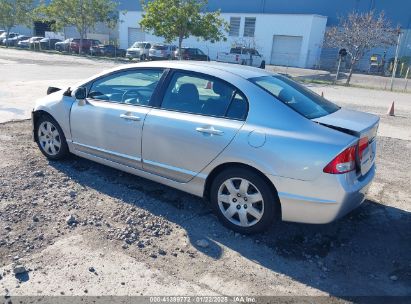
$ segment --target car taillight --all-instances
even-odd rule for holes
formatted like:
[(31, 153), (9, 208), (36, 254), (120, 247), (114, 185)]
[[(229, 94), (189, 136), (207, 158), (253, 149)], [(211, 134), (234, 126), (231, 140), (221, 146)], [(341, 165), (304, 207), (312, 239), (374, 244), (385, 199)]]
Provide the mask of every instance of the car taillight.
[(364, 151), (368, 148), (369, 144), (369, 142), (368, 137), (364, 137), (360, 139), (358, 145), (358, 151), (359, 159), (361, 162), (363, 155)]
[(331, 174), (341, 174), (349, 172), (353, 170), (355, 170), (356, 162), (355, 163), (356, 155), (356, 146), (351, 146), (346, 149), (335, 157), (323, 170), (323, 172)]

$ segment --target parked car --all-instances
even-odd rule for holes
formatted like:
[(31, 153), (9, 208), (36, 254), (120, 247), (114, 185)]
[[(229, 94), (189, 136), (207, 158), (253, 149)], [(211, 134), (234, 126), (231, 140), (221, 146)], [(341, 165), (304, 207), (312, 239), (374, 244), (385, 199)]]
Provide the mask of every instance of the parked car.
[(55, 44), (59, 42), (63, 42), (59, 39), (51, 38), (44, 38), (40, 40), (35, 43), (39, 46), (36, 47), (45, 50), (54, 50), (55, 48)]
[(6, 45), (13, 46), (17, 46), (18, 42), (22, 40), (26, 40), (30, 38), (30, 36), (23, 35), (19, 35), (11, 38), (7, 38), (3, 40), (3, 44)]
[(93, 45), (90, 49), (90, 54), (94, 56), (98, 56), (115, 57), (125, 57), (126, 53), (126, 50), (118, 48), (117, 46), (113, 45), (104, 45), (100, 44), (102, 45)]
[(247, 65), (261, 68), (265, 70), (265, 61), (262, 55), (259, 54), (257, 50), (252, 48), (239, 47), (231, 48), (229, 53), (225, 52), (221, 52), (217, 53), (217, 57), (216, 61), (221, 62), (232, 63), (236, 64)]
[(17, 45), (18, 47), (25, 48), (34, 48), (34, 42), (42, 39), (45, 37), (40, 37), (36, 36), (28, 39), (19, 41)]
[(4, 43), (6, 39), (10, 39), (18, 36), (20, 35), (17, 33), (12, 32), (7, 35), (7, 32), (5, 32), (0, 35), (0, 44), (6, 45), (4, 44), (6, 43)]
[(277, 217), (287, 221), (310, 223), (327, 223), (346, 214), (364, 201), (366, 192), (375, 174), (376, 135), (379, 122), (379, 116), (357, 111), (343, 109), (290, 79), (255, 68), (211, 62), (163, 61), (141, 63), (119, 67), (102, 73), (66, 90), (60, 90), (37, 101), (32, 115), (34, 138), (43, 154), (51, 160), (59, 160), (71, 153), (206, 198), (225, 225), (241, 233), (250, 233), (265, 230)]
[(146, 42), (142, 41), (144, 42), (135, 42), (131, 47), (127, 49), (126, 56), (127, 58), (132, 59), (137, 58), (141, 61), (148, 59), (149, 55), (149, 51), (152, 45), (152, 43), (150, 42)]
[(35, 49), (39, 50), (40, 44), (39, 46), (39, 41), (43, 39), (44, 39), (44, 37), (38, 36), (36, 37), (31, 37), (29, 40), (29, 48), (31, 49)]
[[(98, 40), (94, 39), (83, 39), (82, 42), (82, 52), (87, 53), (89, 53), (91, 47), (96, 45), (100, 45), (102, 43)], [(80, 43), (80, 39), (72, 39), (70, 42), (69, 48), (70, 52), (79, 53)]]
[(55, 44), (55, 50), (61, 52), (68, 52), (70, 44), (73, 39), (74, 38), (69, 38), (67, 39), (63, 40), (65, 41), (57, 42)]
[(175, 45), (161, 44), (153, 44), (149, 50), (149, 59), (152, 60), (162, 60), (166, 59), (168, 60), (173, 58), (176, 47)]
[[(209, 56), (204, 53), (204, 52), (197, 48), (182, 47), (181, 50), (181, 58), (184, 60), (189, 60), (206, 61), (210, 61), (210, 60)], [(177, 48), (173, 56), (174, 59), (179, 59), (179, 49)]]

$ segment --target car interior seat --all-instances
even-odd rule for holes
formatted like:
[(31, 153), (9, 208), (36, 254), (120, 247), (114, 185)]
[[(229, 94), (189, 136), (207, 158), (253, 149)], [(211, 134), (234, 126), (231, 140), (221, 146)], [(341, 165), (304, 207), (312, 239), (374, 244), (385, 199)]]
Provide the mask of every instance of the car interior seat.
[(204, 104), (202, 110), (204, 114), (216, 116), (223, 116), (225, 113), (230, 103), (233, 93), (233, 89), (229, 86), (220, 81), (214, 81), (212, 87), (214, 93), (220, 97), (216, 98), (209, 98)]

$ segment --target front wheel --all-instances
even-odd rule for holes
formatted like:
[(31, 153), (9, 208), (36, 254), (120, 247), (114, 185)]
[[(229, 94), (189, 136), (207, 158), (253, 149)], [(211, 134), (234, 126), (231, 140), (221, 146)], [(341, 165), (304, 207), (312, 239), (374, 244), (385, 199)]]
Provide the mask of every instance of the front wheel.
[(38, 120), (35, 127), (36, 141), (42, 153), (49, 159), (53, 160), (57, 160), (61, 159), (65, 157), (69, 154), (67, 143), (63, 132), (61, 128), (55, 120), (51, 116), (47, 115), (42, 115)]
[(280, 205), (277, 195), (270, 186), (266, 180), (253, 170), (242, 168), (230, 168), (218, 174), (212, 183), (211, 187), (210, 198), (212, 206), (217, 215), (224, 225), (233, 230), (241, 233), (248, 234), (259, 232), (267, 229), (274, 221), (277, 215), (279, 215)]

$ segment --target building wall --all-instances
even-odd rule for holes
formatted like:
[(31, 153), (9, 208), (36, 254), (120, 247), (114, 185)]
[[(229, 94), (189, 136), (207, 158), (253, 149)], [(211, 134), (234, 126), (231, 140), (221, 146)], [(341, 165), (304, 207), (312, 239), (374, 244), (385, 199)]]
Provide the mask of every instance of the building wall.
[[(293, 0), (289, 1), (279, 0), (208, 0), (207, 11), (221, 10), (222, 13), (241, 13), (264, 14), (318, 14), (328, 17), (327, 25), (329, 26), (338, 24), (338, 18), (344, 16), (353, 11), (365, 12), (374, 9), (376, 12), (383, 11), (396, 27), (397, 24), (404, 28), (411, 28), (411, 1), (407, 0), (338, 0)], [(130, 0), (122, 0), (119, 5), (119, 10), (132, 11), (137, 11), (141, 10), (141, 5), (140, 1)]]
[[(227, 41), (223, 41), (215, 43), (200, 41), (195, 37), (191, 37), (183, 41), (184, 46), (198, 47), (208, 54), (212, 60), (216, 59), (218, 51), (229, 51), (230, 47), (236, 44), (251, 45), (255, 44), (257, 50), (264, 56), (267, 63), (270, 63), (274, 35), (295, 36), (302, 36), (302, 41), (301, 50), (299, 54), (298, 63), (298, 67), (312, 67), (319, 58), (320, 54), (320, 47), (323, 40), (327, 17), (315, 15), (290, 15), (268, 14), (255, 14), (223, 13), (222, 16), (228, 23), (231, 17), (241, 17), (240, 30), (240, 35), (237, 37), (228, 37)], [(138, 23), (142, 16), (142, 11), (130, 11), (120, 15), (119, 33), (120, 47), (125, 48), (129, 47), (128, 34), (128, 28), (131, 27), (139, 28)], [(254, 38), (243, 37), (244, 29), (245, 17), (256, 17), (255, 33)], [(143, 40), (155, 42), (164, 42), (163, 38), (146, 33)], [(177, 44), (176, 40), (173, 44)]]

